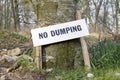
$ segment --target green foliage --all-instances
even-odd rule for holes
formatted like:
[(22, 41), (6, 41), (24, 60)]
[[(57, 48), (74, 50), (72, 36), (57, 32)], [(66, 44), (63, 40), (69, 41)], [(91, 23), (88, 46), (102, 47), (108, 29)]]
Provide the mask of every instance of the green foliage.
[(13, 48), (17, 46), (19, 46), (25, 43), (25, 42), (29, 42), (29, 38), (28, 40), (27, 38), (16, 33), (14, 33), (7, 31), (0, 31), (0, 37), (1, 35), (0, 40), (0, 48)]
[[(87, 73), (84, 68), (78, 67), (80, 68), (70, 70), (66, 70), (58, 69), (53, 70), (53, 71), (50, 75), (50, 79), (48, 80), (120, 80), (120, 75), (117, 75), (115, 74), (120, 72), (120, 69), (94, 69), (90, 72), (95, 76), (90, 78), (87, 77)], [(57, 76), (59, 79), (56, 79)]]
[(32, 58), (27, 55), (22, 55), (24, 56), (20, 56), (17, 60), (21, 65), (23, 68), (27, 67), (25, 68), (29, 69), (29, 71), (33, 72), (37, 72), (38, 70), (37, 66), (35, 62), (33, 62)]
[(18, 63), (19, 61), (22, 66), (27, 66), (29, 62), (30, 61), (22, 57), (20, 57), (17, 59)]
[[(58, 69), (53, 70), (50, 76), (50, 80), (77, 80), (82, 79), (85, 75), (86, 73), (82, 67), (78, 67), (80, 68), (68, 70)], [(62, 77), (60, 79), (56, 79), (56, 77)]]
[(95, 69), (92, 71), (95, 77), (90, 79), (85, 79), (88, 80), (120, 80), (120, 75), (117, 75), (115, 74), (120, 72), (120, 69)]
[(93, 68), (115, 68), (120, 66), (120, 57), (119, 59), (120, 53), (120, 43), (116, 43), (112, 41), (109, 40), (100, 42), (95, 46), (91, 46), (89, 49), (91, 61), (91, 64)]

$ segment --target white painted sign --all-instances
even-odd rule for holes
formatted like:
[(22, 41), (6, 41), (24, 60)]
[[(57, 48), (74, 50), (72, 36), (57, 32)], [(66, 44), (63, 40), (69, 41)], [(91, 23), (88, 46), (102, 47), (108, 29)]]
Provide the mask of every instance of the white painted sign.
[(33, 43), (34, 46), (37, 46), (49, 44), (63, 41), (72, 39), (77, 38), (84, 36), (89, 35), (88, 28), (86, 24), (85, 19), (80, 19), (82, 20), (78, 20), (65, 23), (54, 25), (46, 27), (33, 29), (31, 31)]

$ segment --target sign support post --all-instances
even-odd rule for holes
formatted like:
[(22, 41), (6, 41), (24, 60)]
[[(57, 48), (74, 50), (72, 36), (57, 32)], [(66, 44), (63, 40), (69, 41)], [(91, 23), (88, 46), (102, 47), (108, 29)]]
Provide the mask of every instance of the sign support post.
[[(90, 61), (89, 56), (89, 55), (86, 42), (82, 36), (80, 39), (81, 46), (82, 48), (83, 60), (84, 58), (84, 63), (86, 70), (86, 71), (90, 71), (91, 69)], [(80, 11), (78, 9), (76, 12), (76, 16), (75, 14), (77, 20), (80, 19), (81, 19)]]
[(42, 68), (42, 46), (37, 46), (36, 49), (36, 59), (35, 59), (37, 66), (38, 70), (41, 70)]
[[(42, 46), (40, 45), (41, 46), (37, 46), (36, 49), (36, 53), (35, 60), (38, 70), (41, 70), (42, 68)], [(38, 29), (38, 26), (37, 27)]]

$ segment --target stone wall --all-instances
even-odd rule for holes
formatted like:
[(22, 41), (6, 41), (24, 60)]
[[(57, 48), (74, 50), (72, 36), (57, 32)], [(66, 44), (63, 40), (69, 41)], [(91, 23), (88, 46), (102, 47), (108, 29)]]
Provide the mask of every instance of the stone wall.
[[(49, 68), (55, 67), (68, 68), (73, 68), (75, 66), (79, 66), (81, 63), (82, 62), (81, 51), (79, 39), (73, 39), (75, 40), (71, 40), (57, 43), (49, 45), (43, 46), (43, 61), (46, 61), (44, 62), (43, 63), (44, 67)], [(58, 24), (66, 22), (75, 20), (75, 0), (41, 0), (40, 11), (40, 27), (42, 27), (50, 25)]]

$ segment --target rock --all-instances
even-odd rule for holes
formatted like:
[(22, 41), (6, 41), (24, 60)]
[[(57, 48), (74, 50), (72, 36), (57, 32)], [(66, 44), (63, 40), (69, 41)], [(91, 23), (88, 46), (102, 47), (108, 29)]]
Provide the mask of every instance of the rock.
[(0, 80), (9, 80), (7, 76), (5, 75), (4, 75), (0, 77)]
[(21, 58), (22, 58), (31, 62), (32, 60), (33, 62), (33, 58), (28, 55), (22, 55), (18, 57)]
[(45, 55), (47, 56), (43, 56), (43, 61), (48, 62), (49, 60), (53, 62), (55, 62), (55, 57), (53, 56), (49, 56)]
[(7, 51), (7, 55), (16, 56), (21, 54), (21, 49), (19, 48), (14, 48), (16, 49), (9, 50)]
[(8, 52), (2, 51), (1, 50), (0, 54), (6, 54)]
[[(7, 69), (7, 72), (10, 72), (17, 71), (21, 73), (25, 73), (30, 71), (28, 70), (32, 68), (33, 69), (32, 67), (33, 65), (32, 66), (33, 61), (32, 57), (31, 57), (28, 55), (22, 55), (20, 56), (19, 56), (17, 60)], [(31, 65), (30, 66), (30, 64), (31, 64)], [(35, 68), (35, 67), (34, 66), (34, 68)]]
[(1, 51), (0, 49), (0, 54), (7, 54), (7, 49), (2, 49)]
[(20, 76), (14, 73), (9, 73), (0, 77), (0, 80), (23, 80)]
[(0, 68), (0, 73), (5, 73), (7, 70), (7, 68), (1, 67)]
[(63, 77), (61, 76), (55, 76), (55, 79), (58, 80), (62, 80)]
[[(34, 79), (35, 80), (51, 80), (49, 78), (49, 74), (47, 73), (43, 74), (32, 74), (32, 76)], [(27, 80), (28, 80), (28, 79), (27, 78)]]
[(8, 68), (9, 67), (16, 61), (17, 57), (18, 56), (13, 56), (3, 55), (0, 60), (0, 67), (4, 67)]
[(15, 56), (3, 55), (2, 58), (3, 59), (7, 60), (7, 62), (13, 61), (17, 61), (15, 60), (19, 57)]
[(3, 49), (1, 50), (7, 52), (7, 49)]
[(48, 68), (50, 69), (46, 69), (46, 72), (50, 72), (53, 71), (53, 68)]
[[(0, 79), (2, 75), (4, 75), (4, 73), (0, 73)], [(1, 80), (1, 79), (0, 80)]]
[(87, 76), (89, 78), (93, 78), (95, 76), (91, 73), (88, 73)]
[(25, 80), (34, 80), (34, 79), (31, 74), (27, 74), (22, 78)]
[(20, 47), (21, 51), (21, 54), (26, 54), (31, 55), (32, 51), (33, 50), (31, 46), (22, 46)]
[(120, 78), (120, 73), (116, 72), (115, 75), (115, 76), (119, 76)]
[(17, 75), (19, 74), (13, 73), (8, 73), (8, 78), (9, 76), (10, 80), (22, 80), (21, 76)]
[[(8, 68), (0, 67), (0, 77), (2, 76), (6, 73), (7, 69)], [(4, 77), (2, 77), (2, 78), (3, 78)], [(1, 80), (2, 79), (0, 79), (0, 80)]]
[(20, 76), (14, 73), (9, 73), (5, 75), (2, 75), (0, 78), (0, 80), (23, 80)]
[(5, 59), (0, 58), (0, 68), (1, 66), (1, 65), (5, 63), (6, 62)]
[(9, 67), (6, 72), (13, 72), (11, 71), (15, 70), (20, 67), (21, 63), (20, 65), (20, 62), (16, 61), (18, 62), (15, 62), (11, 67), (10, 65), (10, 69)]

